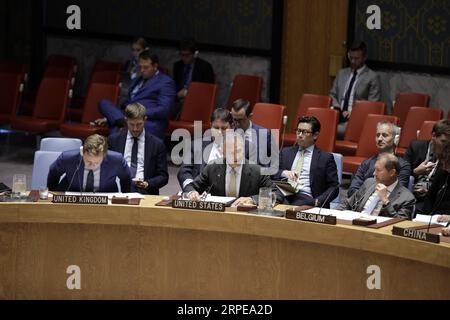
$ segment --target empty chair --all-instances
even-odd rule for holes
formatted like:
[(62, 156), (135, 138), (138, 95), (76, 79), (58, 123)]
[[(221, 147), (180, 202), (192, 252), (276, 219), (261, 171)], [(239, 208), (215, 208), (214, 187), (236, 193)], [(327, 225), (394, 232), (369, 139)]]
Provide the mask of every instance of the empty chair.
[(369, 114), (374, 114), (383, 115), (385, 112), (385, 104), (382, 102), (360, 101), (355, 101), (352, 107), (352, 111), (347, 126), (344, 138), (344, 140), (337, 140), (335, 146), (335, 152), (343, 154), (345, 156), (355, 155), (361, 135), (364, 125), (366, 119)]
[(210, 125), (210, 117), (214, 108), (217, 92), (217, 85), (213, 84), (196, 82), (191, 82), (188, 89), (188, 92), (184, 100), (180, 118), (179, 120), (169, 122), (169, 128), (168, 132), (170, 133), (179, 128), (187, 129), (193, 136), (194, 132), (194, 121), (202, 121), (202, 132), (208, 129)]
[(25, 65), (23, 63), (19, 63), (11, 61), (0, 61), (0, 73), (11, 73), (20, 74), (22, 77), (21, 81), (26, 83), (28, 75), (29, 74), (27, 74)]
[(91, 77), (91, 83), (100, 83), (115, 84), (119, 84), (121, 76), (119, 72), (114, 71), (107, 70), (103, 71), (94, 71)]
[(283, 146), (290, 146), (294, 144), (296, 140), (296, 136), (295, 132), (297, 128), (297, 122), (300, 117), (306, 114), (308, 108), (329, 108), (332, 100), (331, 97), (327, 96), (312, 94), (303, 94), (300, 100), (298, 105), (296, 114), (295, 119), (292, 119), (291, 124), (291, 132), (285, 134), (283, 140)]
[[(338, 176), (339, 185), (341, 185), (342, 181), (343, 167), (343, 157), (342, 155), (337, 153), (333, 153), (333, 156), (336, 163)], [(339, 192), (337, 196), (330, 204), (330, 209), (336, 209), (339, 205), (341, 201), (340, 194)], [(339, 111), (335, 110), (333, 110), (337, 112)]]
[(420, 93), (407, 93), (403, 92), (398, 94), (395, 101), (393, 108), (392, 115), (399, 117), (399, 127), (403, 127), (406, 120), (409, 109), (414, 106), (423, 107), (428, 107), (429, 99), (429, 95)]
[(403, 127), (402, 127), (399, 144), (395, 152), (402, 157), (404, 155), (411, 141), (417, 138), (417, 132), (420, 128), (423, 122), (427, 120), (430, 121), (439, 121), (442, 117), (442, 109), (438, 108), (410, 107), (406, 120)]
[(282, 105), (265, 103), (256, 103), (254, 107), (253, 106), (251, 121), (267, 129), (274, 129), (279, 131), (274, 131), (275, 135), (273, 137), (274, 141), (281, 142), (281, 136), (283, 124), (283, 117), (286, 111), (286, 107)]
[(83, 111), (81, 123), (67, 123), (61, 124), (60, 129), (61, 134), (68, 137), (72, 137), (84, 139), (93, 134), (107, 135), (109, 131), (108, 127), (98, 126), (91, 126), (90, 122), (102, 117), (98, 109), (98, 104), (103, 98), (111, 101), (116, 105), (119, 97), (120, 88), (118, 85), (101, 83), (92, 83), (90, 87), (86, 98), (83, 105)]
[(376, 132), (378, 123), (384, 121), (388, 121), (397, 124), (398, 122), (398, 118), (394, 116), (386, 115), (375, 115), (371, 114), (366, 117), (357, 147), (356, 154), (355, 156), (344, 156), (343, 163), (343, 171), (350, 173), (355, 173), (362, 162), (366, 159), (377, 154), (378, 150), (376, 146)]
[(426, 141), (431, 140), (432, 136), (432, 131), (436, 121), (424, 121), (421, 126), (419, 132), (418, 130), (417, 140), (424, 140)]
[(16, 114), (20, 101), (21, 93), (23, 89), (23, 85), (21, 81), (23, 78), (23, 74), (13, 73), (4, 73), (0, 72), (0, 124), (9, 124)]
[(72, 138), (58, 138), (60, 137), (55, 138), (51, 137), (53, 138), (43, 138), (40, 143), (40, 151), (47, 151), (62, 152), (67, 150), (76, 149), (82, 146), (82, 142), (80, 139)]
[(120, 73), (123, 67), (122, 63), (103, 60), (97, 60), (93, 68), (93, 73), (97, 71), (115, 71), (119, 73)]
[(59, 128), (59, 126), (64, 120), (65, 113), (71, 97), (71, 93), (69, 80), (60, 78), (43, 78), (39, 87), (35, 105), (32, 116), (17, 116), (12, 120), (11, 125), (13, 129), (21, 130), (39, 134), (47, 132)]
[(50, 165), (57, 159), (61, 152), (53, 151), (36, 151), (34, 155), (34, 160), (33, 165), (32, 176), (31, 189), (34, 190), (47, 186), (47, 178), (49, 170)]
[(228, 98), (227, 107), (230, 111), (234, 101), (238, 99), (244, 99), (249, 101), (252, 108), (259, 100), (260, 102), (261, 96), (262, 84), (263, 80), (261, 76), (245, 75), (240, 74), (235, 76), (233, 82), (231, 90)]
[(317, 147), (323, 151), (332, 152), (334, 151), (334, 149), (336, 138), (336, 130), (339, 119), (339, 113), (337, 110), (326, 108), (310, 108), (306, 111), (306, 115), (316, 117), (319, 121), (321, 125), (320, 135), (316, 142)]
[(48, 56), (47, 61), (47, 66), (60, 67), (70, 67), (72, 68), (74, 73), (76, 73), (77, 69), (77, 63), (75, 58), (67, 55), (66, 55), (53, 54)]

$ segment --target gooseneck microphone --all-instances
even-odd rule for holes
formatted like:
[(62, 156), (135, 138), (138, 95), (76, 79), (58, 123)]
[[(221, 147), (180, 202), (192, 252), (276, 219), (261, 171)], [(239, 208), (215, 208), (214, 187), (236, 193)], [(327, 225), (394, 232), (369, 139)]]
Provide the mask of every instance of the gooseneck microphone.
[(325, 205), (329, 199), (331, 195), (336, 189), (337, 188), (334, 188), (331, 190), (330, 191), (325, 199), (326, 200), (322, 203), (318, 213), (319, 215), (322, 209)]
[[(81, 165), (82, 159), (83, 161), (83, 156), (81, 156), (80, 160), (74, 173), (72, 177), (68, 187), (65, 192), (69, 191), (74, 179), (74, 178), (77, 174), (77, 172), (78, 172)], [(82, 193), (82, 186), (79, 180), (80, 186), (80, 190)]]
[[(428, 234), (431, 225), (432, 217), (434, 216), (434, 212), (437, 210), (443, 199), (445, 195), (448, 183), (448, 177), (447, 175), (445, 183), (441, 187), (437, 193), (439, 195), (438, 199), (435, 203), (430, 213), (430, 218), (429, 223), (427, 228), (427, 232)], [(439, 194), (440, 193), (442, 194)]]

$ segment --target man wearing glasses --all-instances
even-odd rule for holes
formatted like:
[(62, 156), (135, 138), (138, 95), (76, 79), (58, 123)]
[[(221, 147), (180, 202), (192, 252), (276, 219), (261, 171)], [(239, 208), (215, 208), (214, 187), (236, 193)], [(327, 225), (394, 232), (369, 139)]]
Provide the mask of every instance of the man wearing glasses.
[(329, 203), (338, 195), (339, 190), (339, 186), (336, 163), (332, 154), (320, 150), (315, 145), (320, 133), (320, 123), (315, 117), (309, 116), (304, 116), (299, 119), (296, 132), (297, 136), (296, 145), (289, 147), (283, 148), (280, 153), (279, 170), (275, 177), (276, 180), (287, 179), (295, 189), (295, 193), (285, 197), (286, 201), (292, 205), (305, 205), (329, 207)]

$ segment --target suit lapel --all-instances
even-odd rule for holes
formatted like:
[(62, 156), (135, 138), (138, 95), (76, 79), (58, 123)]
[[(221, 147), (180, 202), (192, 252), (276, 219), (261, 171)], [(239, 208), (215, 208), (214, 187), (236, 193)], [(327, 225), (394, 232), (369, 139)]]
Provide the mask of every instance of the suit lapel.
[(377, 183), (375, 181), (374, 183), (370, 185), (367, 189), (364, 194), (364, 196), (362, 200), (359, 205), (358, 211), (362, 211), (366, 203), (370, 196), (374, 193), (376, 186)]
[(248, 165), (244, 164), (243, 165), (241, 175), (239, 191), (239, 196), (241, 196), (243, 194), (248, 194), (247, 190), (250, 186), (253, 180), (252, 179), (252, 173)]
[[(217, 169), (216, 173), (212, 179), (217, 179), (217, 184), (216, 184), (219, 190), (219, 194), (225, 196), (226, 194), (226, 185), (225, 187), (226, 180), (225, 175), (226, 177), (226, 164), (221, 164), (217, 166)], [(216, 181), (211, 181), (211, 183), (216, 183)]]
[(127, 131), (120, 135), (119, 140), (119, 152), (123, 154), (124, 156), (125, 150), (126, 142), (128, 131)]
[(286, 163), (286, 170), (291, 170), (292, 166), (299, 148), (297, 147), (293, 147), (287, 152)]
[(314, 176), (314, 174), (312, 173), (316, 172), (317, 163), (318, 163), (320, 155), (320, 150), (318, 150), (316, 146), (315, 146), (313, 150), (312, 159), (311, 157), (310, 171), (309, 169), (310, 175), (309, 174), (310, 182), (310, 186), (311, 190), (313, 190)]
[[(77, 177), (74, 177), (78, 180), (75, 182), (74, 183), (79, 186), (79, 190), (81, 191), (83, 187), (84, 169), (85, 169), (84, 162), (85, 161), (81, 160), (78, 172), (76, 173), (77, 175)], [(80, 161), (79, 159), (78, 161)], [(69, 181), (70, 183), (70, 180)]]

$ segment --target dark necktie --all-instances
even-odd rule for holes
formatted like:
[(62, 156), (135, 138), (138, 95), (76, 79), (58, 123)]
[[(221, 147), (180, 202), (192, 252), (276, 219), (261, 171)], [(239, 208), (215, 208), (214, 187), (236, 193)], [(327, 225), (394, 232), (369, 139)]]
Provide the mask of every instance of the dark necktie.
[(85, 190), (87, 192), (93, 192), (94, 190), (94, 175), (93, 170), (89, 170), (87, 177), (87, 180)]
[(192, 65), (190, 64), (186, 65), (185, 65), (184, 69), (183, 78), (183, 87), (186, 88), (188, 87), (189, 77), (189, 75), (191, 68)]
[(350, 95), (352, 91), (353, 86), (355, 82), (357, 74), (357, 71), (355, 70), (352, 77), (349, 85), (344, 97), (344, 102), (342, 111), (348, 111), (349, 102), (350, 98)]
[(138, 147), (138, 139), (137, 137), (133, 137), (133, 143), (131, 157), (131, 169), (132, 177), (135, 177), (136, 175), (137, 169), (137, 165)]

